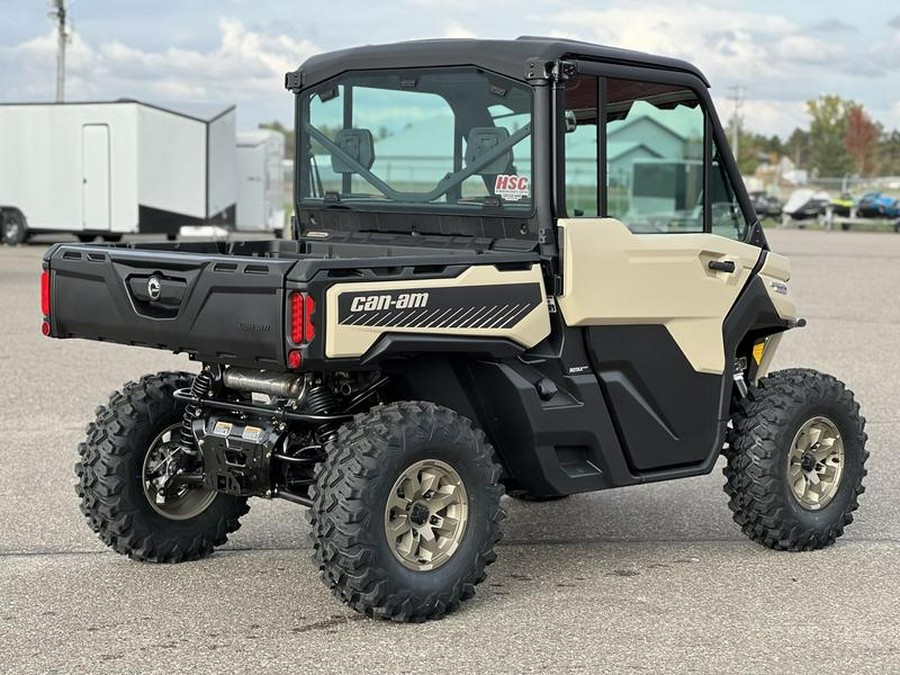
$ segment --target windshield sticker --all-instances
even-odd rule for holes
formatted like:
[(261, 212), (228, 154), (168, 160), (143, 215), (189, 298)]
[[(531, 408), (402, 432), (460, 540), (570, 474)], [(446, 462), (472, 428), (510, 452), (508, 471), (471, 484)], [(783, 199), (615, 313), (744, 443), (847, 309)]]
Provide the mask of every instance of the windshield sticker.
[(517, 175), (500, 174), (495, 177), (494, 191), (495, 195), (507, 201), (516, 201), (530, 196), (529, 176)]

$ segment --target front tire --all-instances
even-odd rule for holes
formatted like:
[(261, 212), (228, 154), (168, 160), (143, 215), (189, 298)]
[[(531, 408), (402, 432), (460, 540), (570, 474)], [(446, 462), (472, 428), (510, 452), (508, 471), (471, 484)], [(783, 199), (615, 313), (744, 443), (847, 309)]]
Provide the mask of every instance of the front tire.
[(102, 541), (119, 553), (140, 561), (174, 563), (206, 557), (227, 541), (227, 535), (240, 527), (239, 518), (248, 511), (246, 499), (209, 491), (201, 487), (192, 487), (164, 504), (157, 503), (154, 490), (146, 475), (147, 464), (159, 460), (152, 455), (160, 450), (160, 443), (175, 434), (175, 441), (186, 404), (173, 398), (174, 390), (191, 386), (193, 376), (188, 373), (162, 373), (143, 377), (139, 382), (128, 383), (121, 392), (113, 392), (107, 405), (98, 409), (96, 420), (88, 426), (86, 440), (77, 447), (81, 460), (74, 466), (79, 480), (75, 490), (81, 499), (81, 508), (92, 530), (97, 533)]
[(865, 423), (853, 394), (843, 383), (831, 376), (807, 369), (792, 369), (774, 373), (752, 388), (732, 418), (734, 428), (727, 457), (725, 492), (729, 495), (734, 519), (750, 539), (772, 549), (794, 551), (819, 549), (833, 544), (853, 518), (852, 514), (858, 507), (858, 497), (864, 490), (865, 462), (867, 458)]
[(317, 471), (309, 516), (315, 559), (324, 579), (338, 598), (360, 613), (401, 622), (440, 618), (474, 595), (474, 587), (485, 578), (484, 568), (495, 560), (494, 547), (501, 537), (500, 522), (506, 516), (499, 502), (504, 490), (499, 482), (501, 470), (483, 433), (467, 419), (446, 408), (423, 402), (402, 402), (375, 408), (341, 427), (327, 448), (327, 458)]

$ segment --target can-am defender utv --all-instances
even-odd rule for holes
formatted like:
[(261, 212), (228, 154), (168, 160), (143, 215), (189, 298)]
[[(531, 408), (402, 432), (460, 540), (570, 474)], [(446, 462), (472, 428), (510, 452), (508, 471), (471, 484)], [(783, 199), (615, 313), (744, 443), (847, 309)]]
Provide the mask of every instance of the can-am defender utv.
[(852, 393), (833, 377), (800, 368), (766, 374), (783, 332), (801, 324), (789, 293), (789, 261), (768, 249), (700, 71), (681, 61), (569, 41), (526, 37), (515, 41), (440, 40), (358, 48), (313, 57), (285, 79), (297, 102), (294, 241), (54, 246), (43, 261), (43, 333), (55, 337), (103, 340), (183, 352), (203, 366), (198, 375), (166, 371), (126, 385), (100, 409), (79, 449), (78, 490), (89, 524), (110, 547), (139, 561), (176, 562), (206, 556), (238, 527), (249, 497), (283, 498), (308, 507), (316, 564), (337, 596), (360, 612), (406, 622), (440, 617), (474, 594), (500, 538), (503, 493), (535, 500), (709, 473), (722, 453), (733, 517), (751, 539), (774, 549), (803, 550), (829, 546), (851, 521), (865, 473), (865, 426)]

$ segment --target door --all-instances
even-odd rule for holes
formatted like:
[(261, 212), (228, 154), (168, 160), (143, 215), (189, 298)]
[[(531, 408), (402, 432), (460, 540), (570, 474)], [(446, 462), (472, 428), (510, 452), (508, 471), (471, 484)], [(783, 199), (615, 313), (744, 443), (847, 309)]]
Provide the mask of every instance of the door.
[(93, 231), (109, 231), (111, 226), (110, 181), (110, 149), (109, 126), (102, 124), (83, 125), (82, 162), (83, 215), (82, 220), (83, 229)]
[[(557, 302), (567, 325), (582, 327), (591, 364), (602, 386), (633, 469), (640, 473), (700, 463), (719, 453), (734, 367), (725, 321), (761, 256), (759, 247), (746, 243), (747, 223), (715, 151), (714, 125), (704, 110), (705, 98), (693, 87), (671, 76), (660, 82), (582, 75), (572, 84), (566, 99), (566, 114), (573, 140), (566, 142), (566, 204), (573, 217), (560, 219), (558, 231), (562, 245), (563, 291)], [(568, 168), (569, 155), (582, 163), (598, 158), (600, 182), (595, 191), (584, 183), (585, 172)], [(596, 136), (577, 128), (596, 124)]]

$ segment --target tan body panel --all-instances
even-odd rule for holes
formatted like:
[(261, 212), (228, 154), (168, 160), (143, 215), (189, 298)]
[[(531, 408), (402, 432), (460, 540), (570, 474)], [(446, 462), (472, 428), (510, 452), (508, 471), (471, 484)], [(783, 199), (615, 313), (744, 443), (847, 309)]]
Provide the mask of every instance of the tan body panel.
[[(766, 290), (780, 318), (787, 320), (797, 319), (797, 311), (787, 283), (790, 279), (790, 260), (784, 256), (769, 252), (760, 272), (760, 276), (765, 285)], [(777, 333), (767, 339), (764, 353), (756, 372), (756, 380), (767, 375), (784, 333)]]
[[(364, 355), (385, 333), (405, 333), (435, 335), (492, 337), (509, 339), (527, 348), (536, 345), (550, 333), (550, 323), (541, 269), (537, 263), (525, 270), (502, 271), (492, 265), (477, 265), (469, 268), (456, 278), (407, 281), (359, 282), (335, 284), (326, 291), (327, 320), (325, 353), (328, 358), (354, 358)], [(516, 285), (535, 284), (541, 300), (535, 307), (508, 328), (482, 327), (453, 328), (434, 326), (418, 327), (349, 325), (339, 322), (339, 299), (341, 295), (351, 293), (375, 294), (394, 291), (425, 292), (436, 289), (463, 289), (470, 287)], [(493, 311), (496, 316), (501, 316), (502, 306), (494, 308), (485, 307), (486, 317)]]
[[(700, 373), (723, 374), (725, 367), (723, 322), (759, 258), (760, 248), (710, 233), (633, 234), (621, 221), (610, 218), (595, 219), (580, 218), (559, 220), (559, 233), (564, 246), (563, 275), (564, 294), (558, 298), (558, 305), (569, 326), (648, 324), (664, 325), (693, 368)], [(711, 270), (707, 265), (713, 260), (735, 262), (735, 273)]]

